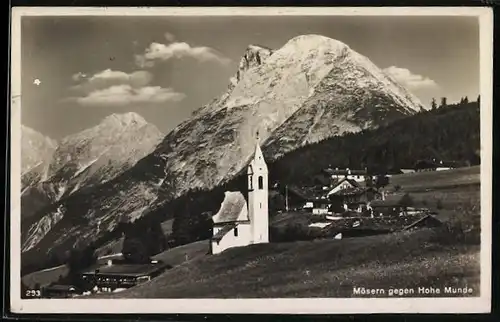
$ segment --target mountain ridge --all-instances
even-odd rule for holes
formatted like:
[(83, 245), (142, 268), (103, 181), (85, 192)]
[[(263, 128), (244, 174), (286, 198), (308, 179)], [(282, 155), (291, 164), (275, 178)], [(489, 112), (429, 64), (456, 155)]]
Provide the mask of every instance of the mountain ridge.
[[(40, 210), (81, 190), (109, 181), (128, 169), (154, 149), (164, 135), (154, 125), (147, 123), (138, 113), (126, 113), (124, 114), (113, 114), (106, 117), (97, 125), (88, 129), (69, 135), (63, 138), (53, 153), (45, 174), (45, 179), (23, 189), (21, 197), (21, 213), (23, 219), (30, 217)], [(30, 249), (45, 233), (48, 227), (59, 221), (63, 216), (56, 210), (57, 215), (50, 216), (53, 220), (44, 219), (39, 223), (31, 223), (35, 225), (23, 231), (23, 249)]]

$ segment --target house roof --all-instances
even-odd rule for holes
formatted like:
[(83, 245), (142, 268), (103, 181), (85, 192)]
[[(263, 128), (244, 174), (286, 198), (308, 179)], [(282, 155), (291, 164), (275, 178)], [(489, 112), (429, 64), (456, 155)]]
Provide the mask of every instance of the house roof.
[(210, 239), (214, 241), (219, 241), (229, 232), (237, 226), (237, 224), (233, 222), (234, 223), (228, 223), (221, 227), (221, 229)]
[(384, 200), (373, 200), (370, 204), (371, 207), (397, 207), (401, 206), (401, 204), (402, 196), (389, 196)]
[(343, 189), (336, 192), (332, 195), (341, 196), (348, 196), (361, 195), (363, 194), (368, 190), (355, 185), (354, 187)]
[(324, 169), (324, 173), (325, 172), (331, 175), (349, 175), (347, 174), (354, 175), (365, 175), (367, 174), (367, 170), (344, 169), (332, 169), (328, 168), (330, 169)]
[(340, 185), (345, 182), (347, 182), (353, 187), (360, 187), (360, 184), (354, 180), (353, 179), (343, 178), (339, 180), (338, 180), (333, 183), (331, 188), (330, 190), (334, 189)]
[(57, 285), (51, 285), (44, 288), (44, 290), (58, 291), (65, 292), (75, 291), (75, 286), (71, 285), (59, 285), (55, 284)]
[(288, 189), (288, 193), (291, 194), (289, 193), (293, 194), (306, 201), (311, 201), (316, 200), (316, 198), (313, 191), (306, 191), (306, 189), (302, 189), (298, 187), (294, 186), (289, 186)]
[(317, 205), (324, 204), (322, 205), (327, 204), (327, 205), (332, 204), (332, 201), (326, 198), (325, 199), (317, 198), (315, 199), (309, 200), (315, 204), (319, 204)]
[(433, 227), (441, 225), (442, 223), (440, 220), (433, 216), (429, 214), (428, 214), (415, 221), (411, 224), (403, 228), (404, 230), (408, 230), (414, 227), (418, 227), (422, 225), (427, 226)]
[(230, 222), (243, 221), (249, 221), (248, 212), (246, 200), (241, 192), (237, 192), (225, 191), (225, 197), (218, 212), (212, 217), (214, 224), (218, 224)]
[(98, 272), (96, 274), (96, 270), (87, 271), (82, 274), (112, 275), (121, 276), (130, 276), (134, 277), (152, 274), (157, 271), (164, 268), (166, 266), (159, 263), (155, 264), (128, 264), (108, 265), (104, 265), (97, 268)]

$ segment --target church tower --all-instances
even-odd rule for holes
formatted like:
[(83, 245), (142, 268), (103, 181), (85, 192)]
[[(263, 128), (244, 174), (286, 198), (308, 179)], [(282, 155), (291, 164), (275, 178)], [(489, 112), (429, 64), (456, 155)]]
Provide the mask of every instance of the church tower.
[(248, 167), (248, 208), (251, 225), (252, 243), (269, 243), (269, 229), (268, 224), (269, 220), (268, 207), (268, 169), (261, 150), (258, 138), (257, 141), (254, 156)]

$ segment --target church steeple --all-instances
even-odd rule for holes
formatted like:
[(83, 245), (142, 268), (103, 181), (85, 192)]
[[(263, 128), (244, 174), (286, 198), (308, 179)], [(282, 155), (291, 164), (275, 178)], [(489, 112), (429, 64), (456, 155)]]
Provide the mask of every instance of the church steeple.
[(253, 158), (250, 164), (254, 172), (258, 167), (259, 171), (264, 171), (267, 175), (267, 165), (264, 158), (262, 151), (260, 147), (260, 143), (259, 132), (257, 132), (255, 149), (254, 151)]
[(249, 216), (251, 221), (252, 243), (268, 243), (268, 169), (260, 145), (258, 131), (257, 133), (256, 144), (253, 158), (248, 167), (248, 204)]

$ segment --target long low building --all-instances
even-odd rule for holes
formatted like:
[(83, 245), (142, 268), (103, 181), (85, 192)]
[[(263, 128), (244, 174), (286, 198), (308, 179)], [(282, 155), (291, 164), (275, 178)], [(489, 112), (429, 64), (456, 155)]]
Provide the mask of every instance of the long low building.
[(164, 263), (155, 261), (155, 262), (144, 264), (114, 264), (110, 261), (108, 264), (82, 273), (82, 279), (92, 285), (96, 291), (111, 292), (116, 290), (129, 288), (141, 283), (146, 282), (157, 276), (170, 267)]

